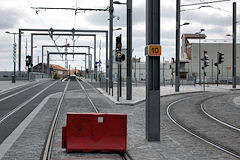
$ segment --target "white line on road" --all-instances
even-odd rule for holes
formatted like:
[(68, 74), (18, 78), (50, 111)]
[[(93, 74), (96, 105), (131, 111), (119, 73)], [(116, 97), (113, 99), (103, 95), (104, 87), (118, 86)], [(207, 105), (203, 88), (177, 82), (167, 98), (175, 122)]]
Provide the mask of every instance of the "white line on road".
[[(10, 95), (1, 99), (0, 98), (0, 102), (11, 97), (23, 92), (30, 89), (35, 87), (43, 83), (39, 83), (37, 84), (36, 84), (25, 89)], [(4, 94), (5, 94), (5, 93), (4, 92)]]
[(25, 118), (11, 134), (4, 140), (0, 146), (0, 158), (1, 160), (6, 153), (11, 147), (14, 143), (20, 136), (26, 128), (31, 122), (33, 119), (45, 105), (49, 99), (53, 96), (57, 95), (57, 94), (61, 93), (60, 91), (59, 93), (55, 93), (50, 95), (45, 98), (44, 99), (29, 115)]
[(56, 82), (55, 82), (48, 86), (38, 93), (23, 103), (16, 107), (16, 108), (9, 112), (0, 119), (0, 124), (6, 119), (13, 114), (23, 107), (34, 99), (50, 87), (58, 82), (57, 80)]

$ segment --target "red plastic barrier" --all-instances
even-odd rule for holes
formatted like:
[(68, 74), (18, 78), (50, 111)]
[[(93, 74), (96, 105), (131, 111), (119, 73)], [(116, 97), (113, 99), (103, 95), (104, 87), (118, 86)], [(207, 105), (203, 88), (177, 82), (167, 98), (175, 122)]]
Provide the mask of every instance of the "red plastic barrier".
[(62, 129), (62, 148), (66, 148), (66, 126), (63, 126)]
[(114, 151), (115, 152), (126, 152), (127, 136), (127, 114), (114, 114), (96, 113), (98, 114), (92, 113), (87, 113), (83, 114), (79, 113), (67, 113), (67, 123), (66, 127), (63, 127), (62, 138), (62, 147), (65, 148), (67, 152), (74, 152), (78, 151), (85, 152), (91, 152), (95, 151), (108, 152)]

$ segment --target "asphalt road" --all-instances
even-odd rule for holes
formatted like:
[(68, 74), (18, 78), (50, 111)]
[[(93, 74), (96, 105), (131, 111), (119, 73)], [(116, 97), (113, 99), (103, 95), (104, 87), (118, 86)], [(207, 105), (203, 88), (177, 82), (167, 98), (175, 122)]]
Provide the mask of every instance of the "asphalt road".
[[(57, 81), (48, 81), (30, 89), (4, 100), (0, 102), (0, 144), (4, 141), (21, 122), (30, 114), (32, 110), (34, 110), (43, 99), (47, 96), (54, 93), (58, 92), (62, 92), (65, 86), (66, 82)], [(37, 96), (37, 94), (43, 90), (49, 86), (51, 86), (50, 87)], [(16, 111), (16, 112), (13, 112), (16, 108), (20, 107), (18, 106), (23, 106)], [(35, 96), (37, 97), (33, 98), (29, 103), (25, 103), (30, 100), (33, 96)], [(6, 115), (7, 115), (12, 112), (13, 113), (9, 116), (6, 119)], [(19, 90), (15, 90), (16, 92)], [(53, 84), (52, 86), (49, 85)]]

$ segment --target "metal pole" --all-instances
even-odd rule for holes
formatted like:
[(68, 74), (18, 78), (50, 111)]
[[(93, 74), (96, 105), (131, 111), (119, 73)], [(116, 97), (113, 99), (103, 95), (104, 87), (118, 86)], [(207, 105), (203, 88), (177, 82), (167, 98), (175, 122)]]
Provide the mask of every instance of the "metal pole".
[(41, 68), (42, 72), (43, 74), (44, 72), (44, 63), (43, 65), (44, 59), (44, 47), (42, 45), (42, 70)]
[(16, 81), (16, 43), (15, 38), (16, 34), (14, 32), (14, 44), (13, 55), (14, 69), (14, 75), (12, 83), (15, 83)]
[(19, 65), (18, 63), (19, 67), (18, 65), (19, 75), (21, 72), (21, 34), (22, 32), (20, 28), (19, 30), (18, 37), (19, 35), (18, 43), (18, 47), (19, 57), (18, 61), (19, 59)]
[(219, 82), (219, 64), (217, 64), (217, 87), (219, 84), (218, 85)]
[(91, 73), (91, 69), (90, 64), (91, 66), (90, 61), (90, 45), (88, 48), (88, 71), (89, 69), (88, 77), (89, 79), (89, 73)]
[(211, 78), (213, 84), (213, 58), (211, 61)]
[(177, 0), (176, 3), (176, 11), (177, 9), (176, 14), (176, 65), (175, 69), (176, 67), (175, 74), (175, 92), (179, 92), (179, 63), (180, 65), (179, 61), (180, 53), (179, 55), (180, 49), (180, 0)]
[(223, 75), (224, 77), (223, 72), (223, 62), (222, 64), (222, 73), (221, 71), (222, 78), (222, 82), (223, 80)]
[[(205, 93), (205, 64), (203, 67), (203, 90)], [(206, 60), (205, 58), (205, 54), (204, 56), (204, 65)]]
[(236, 2), (233, 2), (233, 37), (232, 35), (233, 41), (233, 50), (232, 48), (233, 53), (231, 54), (233, 54), (232, 58), (233, 56), (232, 63), (232, 69), (233, 67), (232, 72), (232, 88), (236, 88), (237, 77), (236, 76), (236, 22), (237, 24), (236, 19), (237, 15), (236, 6)]
[(135, 57), (135, 76), (134, 74), (136, 86), (137, 88), (137, 77), (136, 73), (137, 75), (136, 70), (136, 54)]
[[(160, 141), (160, 57), (155, 57), (147, 56), (146, 59), (146, 113), (146, 139), (149, 141)], [(153, 44), (160, 44), (160, 0), (146, 0), (146, 45)]]
[(33, 62), (33, 35), (31, 33), (31, 65), (30, 63), (31, 68), (31, 72), (33, 72), (33, 64), (32, 66)]
[(200, 36), (200, 32), (199, 34), (199, 85), (201, 85), (201, 49)]
[(229, 81), (228, 80), (228, 73), (229, 71), (227, 69), (227, 85)]
[(86, 76), (87, 72), (86, 73), (87, 65), (87, 57), (85, 53), (85, 76), (84, 76), (86, 80)]
[(127, 0), (127, 88), (126, 86), (127, 90), (127, 98), (125, 99), (129, 100), (132, 100), (132, 0)]
[(171, 70), (172, 70), (171, 73), (171, 77), (172, 75), (171, 82), (173, 88), (173, 79), (174, 81), (173, 76), (173, 66)]
[(106, 88), (106, 92), (108, 92), (108, 85), (109, 81), (108, 83), (109, 79), (108, 81), (109, 71), (109, 66), (108, 53), (108, 31), (106, 34), (106, 83), (105, 81)]
[(109, 95), (110, 93), (110, 89), (112, 89), (112, 97), (113, 95), (113, 86), (112, 75), (113, 69), (112, 71), (113, 63), (112, 65), (113, 61), (113, 51), (112, 53), (113, 47), (113, 10), (114, 12), (113, 4), (113, 0), (110, 0), (109, 16), (109, 61), (110, 59), (109, 67)]
[(70, 63), (69, 66), (69, 77), (71, 75), (70, 70)]
[(50, 57), (48, 50), (47, 53), (47, 74), (50, 75), (50, 66), (49, 68), (50, 63), (49, 65)]
[(163, 58), (163, 84), (165, 87), (165, 74), (164, 76), (165, 72), (165, 69), (164, 66), (165, 68), (164, 64), (165, 66), (164, 61), (164, 55)]
[(96, 36), (94, 36), (94, 78), (97, 82), (97, 70), (96, 57)]
[(120, 93), (120, 64), (117, 64), (118, 68), (118, 75), (117, 73), (118, 77), (117, 80), (118, 78), (117, 83), (117, 101), (119, 101)]
[(120, 82), (120, 97), (122, 97), (122, 66), (120, 62), (120, 68), (119, 69), (120, 73), (119, 71), (120, 76), (120, 80), (119, 78)]

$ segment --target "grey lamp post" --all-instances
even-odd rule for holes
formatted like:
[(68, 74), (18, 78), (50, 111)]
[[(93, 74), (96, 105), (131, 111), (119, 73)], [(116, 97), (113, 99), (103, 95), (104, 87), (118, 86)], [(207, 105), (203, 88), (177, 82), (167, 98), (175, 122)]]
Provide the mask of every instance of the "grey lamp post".
[[(13, 76), (12, 83), (15, 83), (16, 81), (16, 39), (15, 38), (17, 34), (20, 34), (18, 33), (12, 33), (8, 31), (4, 32), (7, 34), (10, 34), (14, 36), (13, 47), (13, 61), (14, 65), (13, 70)], [(20, 33), (23, 34), (23, 32)]]
[(201, 47), (200, 34), (204, 31), (206, 30), (204, 29), (200, 29), (200, 31), (195, 33), (196, 34), (198, 34), (199, 38), (199, 85), (201, 85)]
[(175, 69), (176, 67), (175, 74), (175, 92), (179, 92), (179, 69), (180, 59), (179, 61), (180, 53), (180, 27), (185, 25), (189, 25), (191, 23), (187, 22), (183, 23), (185, 24), (180, 25), (180, 2), (178, 2), (177, 5), (178, 7), (177, 12), (177, 16), (176, 31), (176, 65)]
[(132, 0), (127, 0), (127, 3), (122, 3), (118, 1), (115, 1), (112, 3), (117, 4), (122, 4), (127, 5), (127, 94), (126, 99), (128, 100), (132, 100)]

